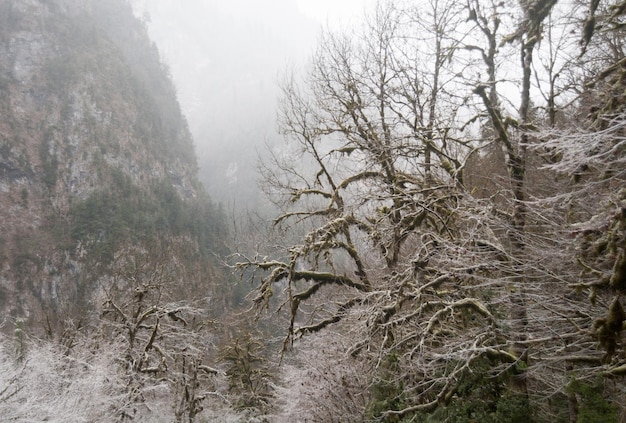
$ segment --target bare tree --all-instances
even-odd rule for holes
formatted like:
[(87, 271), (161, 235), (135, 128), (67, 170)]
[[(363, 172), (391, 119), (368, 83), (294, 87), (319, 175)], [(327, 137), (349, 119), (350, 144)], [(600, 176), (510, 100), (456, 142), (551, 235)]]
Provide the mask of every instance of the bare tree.
[[(541, 50), (538, 46), (547, 31), (553, 44), (572, 46), (572, 31), (562, 31), (559, 39), (552, 38), (552, 27), (545, 29), (553, 17), (570, 19), (580, 10), (575, 7), (554, 10), (556, 2), (525, 2), (521, 8), (522, 16), (515, 30), (498, 42), (497, 34), (486, 25), (488, 14), (474, 14), (473, 18), (486, 37), (488, 46), (518, 45), (521, 50), (519, 72), (521, 92), (517, 116), (510, 118), (496, 91), (497, 82), (494, 56), (485, 55), (486, 49), (480, 50), (492, 81), (479, 86), (476, 90), (484, 105), (497, 141), (502, 147), (508, 172), (507, 184), (510, 188), (510, 246), (509, 250), (516, 263), (512, 268), (516, 292), (513, 296), (515, 308), (510, 312), (514, 325), (515, 355), (522, 358), (527, 367), (521, 388), (536, 407), (535, 418), (549, 419), (554, 411), (548, 404), (532, 397), (538, 392), (552, 391), (568, 397), (569, 421), (577, 421), (579, 414), (578, 395), (567, 378), (580, 379), (592, 384), (593, 376), (600, 374), (601, 353), (589, 334), (600, 331), (615, 334), (614, 330), (605, 330), (604, 322), (592, 319), (599, 311), (597, 302), (588, 303), (579, 289), (577, 293), (565, 288), (579, 278), (580, 268), (572, 267), (576, 254), (572, 254), (572, 224), (594, 208), (583, 206), (585, 197), (598, 204), (600, 191), (596, 191), (591, 197), (586, 197), (576, 188), (577, 196), (569, 196), (572, 190), (562, 172), (554, 170), (566, 168), (574, 155), (579, 161), (579, 170), (586, 169), (585, 160), (593, 156), (588, 149), (583, 154), (576, 143), (563, 144), (564, 137), (549, 131), (536, 131), (540, 123), (531, 107), (532, 90), (549, 94), (545, 96), (549, 127), (555, 127), (557, 110), (555, 84), (560, 73), (553, 70), (557, 61), (549, 48)], [(534, 55), (547, 51), (548, 55), (545, 69), (547, 92), (542, 85), (541, 75), (532, 65)], [(592, 138), (606, 140), (609, 136), (580, 128), (580, 122), (569, 122), (571, 129), (583, 139)], [(574, 109), (591, 98), (586, 93), (579, 103), (565, 97), (560, 110)], [(608, 308), (611, 316), (620, 308), (619, 301), (604, 298), (602, 307)], [(552, 178), (553, 186), (546, 189), (540, 178)], [(559, 343), (546, 345), (537, 339), (554, 339)], [(595, 71), (583, 64), (581, 74)], [(581, 88), (580, 82), (577, 87), (565, 87), (572, 93)], [(611, 394), (604, 392), (613, 398), (619, 398), (619, 389)], [(571, 47), (567, 53), (573, 58), (575, 49)], [(598, 2), (591, 2), (592, 15)], [(492, 29), (499, 22), (492, 18)], [(537, 86), (532, 87), (533, 72)], [(541, 162), (554, 164), (541, 167)], [(574, 179), (581, 178), (573, 171)], [(547, 200), (536, 200), (548, 196)], [(532, 153), (527, 152), (532, 145)]]
[(26, 337), (22, 341), (21, 361), (10, 350), (11, 341), (4, 336), (0, 337), (0, 410), (3, 420), (8, 421), (93, 422), (111, 422), (116, 418), (116, 411), (123, 393), (123, 381), (116, 376), (114, 348), (96, 354), (81, 345), (70, 355), (63, 346), (56, 343), (37, 340)]
[(109, 285), (104, 287), (104, 299), (101, 329), (105, 337), (119, 340), (121, 348), (119, 359), (126, 383), (127, 405), (119, 410), (121, 419), (133, 419), (136, 413), (143, 414), (137, 409), (155, 392), (166, 390), (171, 398), (176, 421), (193, 422), (196, 416), (201, 412), (208, 397), (216, 395), (213, 380), (218, 370), (205, 364), (211, 355), (213, 336), (211, 330), (214, 325), (208, 315), (208, 304), (205, 299), (195, 302), (188, 300), (176, 301), (176, 290), (181, 289), (180, 272), (172, 260), (164, 260), (161, 254), (169, 254), (158, 249), (145, 250), (138, 249), (125, 251), (117, 257), (113, 267), (116, 269), (115, 276)]
[[(297, 163), (278, 160), (265, 174), (268, 184), (287, 207), (274, 223), (305, 222), (311, 228), (299, 244), (287, 247), (282, 255), (271, 259), (251, 258), (237, 264), (242, 269), (254, 268), (264, 273), (255, 302), (266, 307), (277, 288), (285, 293), (280, 307), (286, 307), (290, 316), (288, 346), (294, 337), (343, 323), (355, 333), (351, 354), (371, 363), (370, 388), (381, 395), (380, 386), (405, 386), (395, 392), (403, 397), (369, 410), (371, 417), (392, 418), (432, 410), (453, 400), (463, 377), (491, 359), (498, 372), (512, 370), (521, 358), (508, 352), (495, 312), (509, 297), (502, 278), (512, 259), (493, 234), (491, 218), (483, 205), (463, 189), (461, 170), (474, 145), (460, 136), (466, 123), (459, 114), (472, 92), (461, 88), (454, 76), (459, 70), (453, 56), (463, 50), (454, 32), (465, 27), (463, 9), (453, 2), (430, 2), (428, 11), (380, 7), (369, 20), (364, 32), (350, 36), (325, 34), (304, 87), (289, 79), (285, 85), (281, 123), (284, 133), (297, 145)], [(420, 46), (425, 39), (432, 40), (434, 67), (423, 66)]]
[[(532, 419), (543, 422), (564, 416), (572, 422), (591, 409), (585, 402), (598, 374), (621, 375), (621, 364), (610, 366), (597, 344), (612, 342), (610, 357), (617, 357), (622, 322), (619, 299), (588, 304), (587, 296), (571, 289), (581, 269), (572, 265), (572, 220), (571, 212), (581, 214), (584, 207), (573, 206), (567, 179), (557, 166), (564, 166), (564, 145), (553, 132), (541, 130), (540, 125), (556, 128), (556, 112), (560, 109), (564, 120), (575, 103), (570, 96), (576, 89), (558, 78), (565, 64), (545, 44), (546, 27), (562, 19), (568, 26), (579, 9), (556, 8), (556, 1), (522, 2), (518, 5), (473, 1), (461, 5), (434, 0), (414, 9), (386, 5), (369, 18), (363, 32), (348, 35), (326, 34), (304, 81), (286, 80), (279, 124), (291, 144), (286, 151), (274, 153), (274, 164), (265, 168), (266, 186), (283, 209), (274, 221), (277, 226), (301, 226), (302, 239), (271, 251), (271, 256), (241, 257), (238, 268), (257, 272), (259, 284), (255, 301), (261, 308), (275, 306), (290, 316), (284, 350), (299, 336), (332, 329), (352, 341), (345, 351), (365, 369), (367, 392), (362, 418), (390, 421), (429, 412), (450, 419), (471, 413), (495, 420)], [(500, 170), (486, 190), (472, 184), (477, 162)], [(546, 38), (556, 46), (574, 46), (571, 32), (563, 30)], [(606, 309), (613, 318), (598, 320), (594, 317)], [(612, 399), (621, 389), (602, 389)], [(509, 90), (513, 85), (520, 91), (514, 97)], [(545, 67), (532, 66), (536, 57)], [(568, 198), (567, 207), (557, 201)], [(545, 108), (547, 120), (538, 113)]]

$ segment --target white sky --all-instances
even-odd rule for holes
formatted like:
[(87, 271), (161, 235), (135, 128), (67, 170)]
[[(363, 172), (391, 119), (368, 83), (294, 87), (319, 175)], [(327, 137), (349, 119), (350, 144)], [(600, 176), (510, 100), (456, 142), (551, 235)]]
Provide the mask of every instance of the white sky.
[(361, 18), (365, 10), (375, 5), (376, 0), (295, 0), (298, 8), (304, 14), (322, 24), (328, 24), (332, 26), (341, 26), (353, 24)]
[(182, 108), (186, 115), (194, 135), (202, 178), (210, 194), (219, 200), (229, 200), (225, 197), (257, 185), (251, 181), (255, 167), (256, 151), (262, 149), (265, 142), (276, 139), (276, 102), (279, 95), (278, 82), (290, 66), (300, 67), (313, 55), (317, 39), (323, 26), (339, 30), (356, 24), (362, 19), (366, 9), (374, 6), (377, 0), (132, 0), (137, 14), (148, 18), (148, 28), (171, 72)]

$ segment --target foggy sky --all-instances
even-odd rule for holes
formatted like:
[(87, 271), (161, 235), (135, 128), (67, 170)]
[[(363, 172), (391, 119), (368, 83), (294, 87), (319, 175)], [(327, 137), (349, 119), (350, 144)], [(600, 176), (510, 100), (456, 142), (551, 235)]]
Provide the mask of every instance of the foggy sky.
[(344, 28), (358, 21), (366, 7), (374, 5), (373, 0), (135, 0), (135, 11), (146, 20), (151, 37), (156, 43), (163, 59), (168, 65), (178, 92), (178, 97), (195, 139), (199, 161), (201, 178), (213, 198), (232, 207), (254, 201), (258, 191), (255, 179), (257, 149), (264, 149), (264, 144), (274, 142), (278, 136), (275, 131), (277, 84), (281, 74), (289, 67), (302, 67), (311, 55), (322, 25)]

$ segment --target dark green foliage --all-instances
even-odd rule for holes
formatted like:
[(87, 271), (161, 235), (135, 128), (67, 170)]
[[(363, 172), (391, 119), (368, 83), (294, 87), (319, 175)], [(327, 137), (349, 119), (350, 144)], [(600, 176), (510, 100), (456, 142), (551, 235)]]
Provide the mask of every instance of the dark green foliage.
[(44, 256), (42, 253), (42, 247), (45, 237), (42, 233), (36, 232), (22, 232), (13, 237), (13, 246), (11, 266), (15, 273), (16, 281), (16, 286), (21, 292), (29, 293), (39, 300), (42, 300), (40, 282), (38, 275), (42, 272), (45, 262)]
[(226, 215), (221, 204), (217, 208), (208, 198), (203, 201), (198, 202), (195, 210), (191, 210), (192, 216), (191, 223), (191, 227), (195, 232), (202, 252), (205, 253), (217, 254), (223, 256), (229, 253), (229, 249), (226, 242), (229, 238), (229, 234)]
[[(438, 408), (433, 414), (418, 414), (415, 421), (436, 422), (475, 423), (500, 423), (504, 422), (511, 423), (526, 423), (535, 421), (532, 417), (529, 404), (527, 399), (520, 395), (506, 395), (497, 399), (490, 397), (481, 398), (476, 394), (473, 399), (469, 399), (457, 400), (448, 406)], [(482, 391), (477, 388), (477, 394)]]
[(136, 188), (129, 185), (125, 188), (117, 186), (118, 190), (112, 189), (102, 189), (93, 193), (85, 200), (72, 206), (71, 213), (71, 232), (74, 239), (84, 241), (89, 245), (100, 261), (109, 262), (113, 259), (113, 254), (116, 248), (123, 241), (136, 239), (150, 234), (152, 230), (156, 229), (156, 216), (150, 216), (149, 204), (142, 198), (142, 194)]
[(616, 296), (609, 307), (606, 317), (598, 318), (594, 321), (594, 333), (600, 345), (606, 352), (603, 358), (604, 362), (609, 363), (621, 343), (621, 333), (623, 330), (623, 326), (622, 322), (626, 320), (626, 315), (621, 304), (619, 296)]
[(578, 414), (577, 423), (615, 423), (619, 421), (618, 416), (618, 407), (606, 399), (604, 381), (600, 380), (593, 382), (588, 382), (572, 379), (568, 387), (569, 393), (575, 394), (578, 399)]
[(106, 192), (93, 194), (84, 201), (73, 207), (71, 215), (74, 223), (72, 230), (72, 234), (75, 239), (80, 240), (91, 241), (97, 245), (102, 259), (109, 261), (112, 259), (113, 247), (116, 237), (125, 235), (124, 227), (128, 222), (123, 222), (124, 212), (123, 205), (116, 204), (113, 196)]
[(494, 422), (526, 423), (532, 421), (533, 421), (530, 404), (528, 398), (522, 395), (509, 394), (498, 399)]
[(185, 225), (185, 219), (182, 200), (171, 183), (163, 180), (162, 182), (154, 185), (153, 190), (154, 193), (159, 202), (158, 207), (159, 205), (160, 210), (158, 214), (156, 224), (161, 228), (169, 228), (172, 232), (180, 234), (183, 230)]
[(618, 255), (613, 268), (613, 274), (610, 281), (610, 284), (612, 288), (618, 291), (626, 291), (626, 254), (622, 250)]
[(226, 234), (224, 222), (207, 198), (187, 202), (182, 200), (172, 183), (166, 180), (152, 184), (150, 191), (146, 193), (133, 184), (129, 177), (120, 171), (114, 169), (108, 171), (110, 182), (107, 187), (95, 191), (84, 200), (73, 204), (70, 211), (71, 227), (71, 234), (74, 239), (82, 241), (91, 249), (98, 261), (106, 263), (110, 262), (116, 249), (124, 241), (134, 242), (168, 235), (179, 236), (189, 236), (196, 241), (205, 257), (215, 252), (225, 252), (222, 247)]
[(44, 139), (40, 145), (39, 151), (40, 159), (42, 163), (42, 179), (44, 183), (48, 188), (52, 188), (56, 185), (58, 174), (58, 169), (59, 163), (56, 154), (51, 154), (48, 149), (48, 143)]
[[(378, 419), (384, 411), (398, 411), (403, 409), (406, 405), (405, 399), (403, 394), (404, 386), (401, 379), (394, 380), (394, 375), (398, 374), (399, 364), (397, 354), (393, 353), (386, 357), (381, 366), (380, 373), (376, 378), (370, 390), (371, 400), (368, 406), (366, 413), (368, 419)], [(397, 417), (385, 420), (391, 422), (399, 421)]]
[(202, 253), (206, 255), (215, 253), (226, 254), (225, 242), (228, 234), (223, 210), (215, 207), (208, 197), (201, 195), (195, 200), (183, 201), (171, 182), (163, 181), (153, 186), (153, 191), (158, 204), (154, 205), (158, 208), (157, 224), (158, 228), (166, 228), (172, 233), (178, 235), (189, 235), (196, 239)]
[(262, 409), (268, 407), (271, 396), (271, 391), (269, 383), (271, 375), (267, 361), (262, 354), (264, 347), (263, 343), (251, 334), (247, 334), (231, 341), (229, 345), (223, 348), (220, 354), (220, 360), (226, 364), (226, 375), (230, 384), (229, 390), (238, 395), (238, 402), (235, 407), (241, 409), (251, 408)]
[[(435, 412), (429, 414), (425, 413), (420, 413), (414, 416), (418, 421), (430, 422), (483, 423), (515, 423), (538, 422), (565, 423), (570, 421), (568, 410), (567, 397), (563, 394), (556, 394), (550, 399), (551, 409), (551, 415), (542, 417), (532, 415), (533, 406), (526, 396), (516, 394), (509, 389), (506, 383), (506, 376), (496, 378), (481, 376), (476, 372), (473, 377), (468, 377), (462, 385), (455, 398), (448, 406), (438, 408)], [(610, 423), (618, 421), (618, 407), (610, 402), (604, 385), (605, 381), (600, 379), (591, 383), (572, 379), (567, 388), (567, 394), (573, 394), (577, 397), (578, 410), (577, 423)]]
[(26, 188), (22, 188), (21, 192), (20, 190), (21, 202), (23, 207), (28, 207), (28, 195), (29, 197), (28, 191)]
[(5, 288), (1, 287), (0, 288), (0, 307), (5, 307), (3, 306), (7, 305), (7, 300), (9, 300), (7, 293)]
[(532, 414), (532, 407), (527, 397), (516, 393), (511, 388), (511, 383), (515, 377), (515, 368), (507, 371), (498, 371), (495, 375), (489, 371), (495, 364), (487, 359), (482, 359), (475, 362), (471, 373), (467, 373), (463, 378), (456, 393), (448, 405), (438, 407), (433, 413), (419, 413), (415, 415), (415, 421), (437, 422), (474, 423), (524, 423), (531, 422), (536, 420)]

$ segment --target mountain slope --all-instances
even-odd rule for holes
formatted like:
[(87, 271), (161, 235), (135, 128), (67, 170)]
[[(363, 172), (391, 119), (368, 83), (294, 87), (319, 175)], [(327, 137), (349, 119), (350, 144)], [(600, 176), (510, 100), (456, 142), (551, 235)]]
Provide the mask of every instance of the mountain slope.
[(175, 90), (143, 25), (134, 18), (129, 5), (121, 0), (98, 1), (94, 0), (0, 0), (0, 308), (9, 316), (56, 320), (93, 310), (94, 296), (111, 280), (132, 251), (165, 258), (178, 268), (169, 285), (184, 284), (186, 295), (206, 295), (210, 287), (206, 277), (215, 273), (207, 257), (220, 245), (224, 231), (217, 212), (199, 184), (192, 140), (176, 99)]

